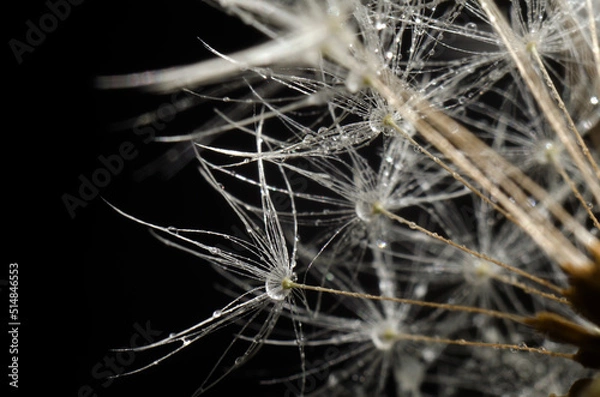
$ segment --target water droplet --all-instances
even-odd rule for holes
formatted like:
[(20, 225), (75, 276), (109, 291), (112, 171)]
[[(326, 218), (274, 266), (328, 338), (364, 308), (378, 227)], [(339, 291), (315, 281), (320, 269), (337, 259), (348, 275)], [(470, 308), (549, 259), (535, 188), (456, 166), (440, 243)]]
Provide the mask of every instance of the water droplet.
[(422, 356), (425, 361), (429, 363), (433, 362), (435, 360), (436, 356), (436, 355), (435, 351), (431, 349), (426, 348), (422, 350)]
[(363, 85), (364, 80), (362, 75), (359, 74), (354, 72), (351, 72), (347, 75), (345, 83), (346, 87), (351, 93), (355, 93), (360, 90), (360, 89)]
[(272, 299), (276, 301), (281, 301), (285, 299), (288, 295), (292, 289), (285, 289), (283, 286), (284, 279), (274, 274), (269, 274), (265, 282), (265, 290), (268, 296)]
[(469, 22), (465, 24), (465, 29), (472, 31), (474, 31), (478, 29), (478, 27), (477, 23), (471, 22)]
[(327, 385), (331, 387), (337, 386), (339, 382), (339, 381), (338, 377), (334, 374), (330, 374), (327, 381)]
[(385, 249), (387, 247), (388, 243), (386, 241), (378, 239), (376, 242), (377, 247), (381, 249)]
[(590, 99), (590, 103), (593, 105), (598, 105), (599, 102), (600, 104), (600, 101), (598, 97), (596, 96), (592, 96)]
[(176, 227), (170, 226), (168, 228), (167, 226), (167, 231), (173, 234), (178, 234), (178, 229)]
[(222, 311), (220, 310), (215, 310), (212, 315), (213, 318), (218, 318), (222, 315)]
[(359, 219), (360, 219), (364, 222), (369, 223), (374, 217), (375, 213), (373, 204), (372, 204), (368, 202), (360, 201), (356, 204), (355, 209), (356, 213)]
[(416, 286), (414, 290), (414, 296), (417, 298), (421, 298), (426, 294), (427, 290), (427, 285), (422, 283), (417, 285)]

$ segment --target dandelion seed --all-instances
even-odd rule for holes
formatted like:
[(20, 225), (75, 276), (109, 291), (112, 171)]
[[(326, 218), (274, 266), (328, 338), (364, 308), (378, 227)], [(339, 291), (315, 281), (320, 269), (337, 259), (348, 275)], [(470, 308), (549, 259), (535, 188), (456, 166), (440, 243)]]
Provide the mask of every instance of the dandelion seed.
[[(589, 301), (598, 297), (598, 239), (588, 230), (599, 227), (594, 211), (600, 199), (596, 146), (587, 147), (599, 118), (600, 61), (596, 1), (547, 2), (542, 0), (499, 2), (488, 0), (394, 2), (390, 1), (342, 2), (227, 0), (220, 5), (265, 34), (266, 43), (229, 55), (214, 52), (216, 59), (160, 72), (100, 80), (104, 87), (147, 85), (150, 89), (169, 90), (244, 77), (251, 97), (244, 116), (216, 112), (225, 124), (204, 132), (229, 135), (218, 144), (195, 141), (204, 180), (224, 197), (247, 231), (250, 241), (211, 232), (162, 227), (139, 221), (155, 230), (161, 240), (199, 256), (243, 293), (208, 319), (153, 346), (182, 343), (175, 351), (249, 313), (254, 327), (243, 327), (234, 343), (250, 343), (245, 353), (232, 361), (234, 367), (244, 364), (262, 343), (299, 350), (300, 371), (288, 381), (324, 374), (315, 395), (398, 395), (425, 396), (430, 389), (438, 395), (529, 395), (566, 392), (575, 379), (591, 374), (568, 360), (597, 367), (598, 309)], [(249, 253), (245, 256), (203, 243), (200, 237), (224, 239)], [(270, 337), (280, 316), (292, 319), (291, 337)], [(339, 354), (316, 365), (306, 358), (324, 347), (335, 347)], [(316, 285), (298, 284), (296, 256), (303, 257), (304, 279), (316, 279)], [(318, 294), (297, 305), (293, 295), (299, 285)], [(262, 95), (254, 82), (281, 89), (292, 96)], [(242, 195), (229, 185), (221, 190), (220, 177), (244, 186)], [(290, 205), (278, 209), (273, 198), (280, 193)], [(251, 149), (238, 147), (239, 137), (255, 142)], [(327, 284), (344, 291), (326, 298)], [(237, 102), (220, 92), (217, 102)], [(205, 387), (221, 378), (212, 372)], [(258, 192), (258, 201), (248, 198), (250, 192)], [(580, 351), (568, 353), (570, 343)], [(195, 134), (177, 139), (199, 139)]]
[[(205, 260), (216, 268), (232, 282), (243, 289), (242, 293), (225, 307), (215, 310), (211, 317), (185, 330), (171, 335), (166, 339), (137, 349), (146, 350), (159, 346), (182, 342), (180, 346), (151, 364), (155, 365), (215, 330), (234, 323), (240, 318), (252, 313), (251, 318), (257, 321), (259, 314), (264, 313), (262, 324), (257, 324), (257, 329), (243, 355), (234, 360), (234, 367), (239, 366), (250, 358), (263, 345), (262, 340), (271, 333), (279, 317), (292, 298), (289, 289), (285, 287), (285, 280), (295, 280), (295, 244), (290, 252), (268, 191), (264, 173), (261, 166), (261, 200), (263, 208), (263, 225), (259, 228), (256, 220), (234, 201), (230, 197), (226, 191), (222, 190), (209, 169), (205, 167), (201, 170), (207, 180), (226, 200), (245, 226), (251, 240), (247, 241), (236, 237), (213, 232), (162, 227), (137, 219), (118, 210), (123, 215), (165, 236), (156, 235), (162, 241)], [(206, 244), (193, 237), (218, 237), (233, 243), (250, 256), (243, 256), (233, 251), (229, 252)], [(209, 389), (226, 375), (230, 370), (220, 375), (214, 375), (214, 369), (199, 389), (197, 393)], [(138, 372), (146, 368), (145, 366), (122, 375)], [(241, 343), (238, 336), (232, 343)], [(247, 324), (241, 328), (250, 331)], [(225, 354), (217, 362), (219, 363), (224, 359)]]

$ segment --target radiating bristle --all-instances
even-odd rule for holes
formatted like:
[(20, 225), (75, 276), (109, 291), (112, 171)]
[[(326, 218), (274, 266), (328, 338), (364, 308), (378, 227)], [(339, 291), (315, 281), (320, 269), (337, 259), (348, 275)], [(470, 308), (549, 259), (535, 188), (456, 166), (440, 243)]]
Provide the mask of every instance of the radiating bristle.
[[(201, 177), (198, 182), (220, 193), (246, 235), (168, 228), (126, 216), (153, 229), (161, 241), (195, 255), (228, 284), (232, 301), (214, 316), (147, 348), (182, 343), (157, 362), (222, 327), (239, 327), (197, 394), (207, 391), (231, 371), (246, 363), (263, 345), (271, 345), (278, 358), (298, 365), (288, 377), (267, 379), (265, 387), (283, 386), (287, 395), (334, 396), (511, 396), (565, 394), (572, 383), (599, 368), (600, 247), (597, 212), (600, 201), (600, 170), (593, 128), (600, 119), (599, 1), (489, 0), (343, 1), (225, 0), (214, 3), (264, 34), (265, 42), (229, 55), (211, 49), (214, 59), (171, 69), (99, 78), (100, 89), (141, 88), (160, 92), (186, 89), (188, 93), (217, 106), (211, 126), (189, 134), (157, 138), (164, 142), (189, 140), (194, 146)], [(233, 345), (246, 344), (243, 354), (227, 367)], [(233, 80), (231, 93), (203, 91), (207, 86), (225, 88)], [(226, 247), (211, 245), (203, 240), (219, 239)]]

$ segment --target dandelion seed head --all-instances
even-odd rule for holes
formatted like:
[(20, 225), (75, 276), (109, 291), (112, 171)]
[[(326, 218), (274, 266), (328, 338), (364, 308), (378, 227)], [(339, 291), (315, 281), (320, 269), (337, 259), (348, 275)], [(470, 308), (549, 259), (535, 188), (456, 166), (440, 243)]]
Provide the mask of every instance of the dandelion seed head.
[[(599, 120), (597, 82), (589, 77), (596, 69), (585, 10), (569, 0), (558, 5), (540, 0), (504, 2), (502, 13), (486, 15), (494, 1), (349, 1), (305, 2), (242, 0), (223, 0), (220, 5), (267, 35), (269, 42), (211, 63), (201, 63), (191, 77), (182, 72), (165, 81), (168, 88), (218, 82), (241, 72), (254, 96), (247, 108), (218, 114), (231, 128), (255, 139), (257, 152), (212, 147), (212, 154), (245, 158), (242, 168), (257, 165), (259, 177), (233, 170), (243, 163), (212, 164), (211, 143), (198, 143), (198, 157), (203, 163), (205, 179), (228, 201), (252, 241), (205, 232), (199, 234), (233, 241), (249, 258), (225, 248), (213, 248), (174, 229), (160, 230), (190, 246), (187, 250), (210, 263), (243, 293), (193, 329), (171, 336), (185, 344), (225, 325), (243, 323), (243, 317), (254, 321), (235, 342), (253, 341), (246, 354), (235, 361), (237, 367), (271, 336), (280, 315), (295, 325), (288, 345), (300, 350), (301, 377), (307, 386), (310, 375), (321, 374), (326, 387), (313, 395), (341, 395), (351, 389), (353, 395), (384, 395), (393, 380), (397, 395), (424, 396), (423, 385), (434, 368), (441, 396), (461, 395), (465, 387), (509, 396), (542, 390), (529, 378), (542, 379), (550, 367), (513, 352), (466, 347), (471, 339), (533, 347), (528, 335), (510, 322), (480, 315), (466, 322), (467, 315), (410, 308), (387, 300), (380, 302), (322, 297), (295, 302), (296, 259), (310, 251), (308, 279), (315, 273), (319, 282), (357, 295), (378, 292), (381, 298), (398, 297), (494, 310), (529, 316), (532, 310), (546, 310), (545, 302), (525, 289), (519, 290), (509, 266), (546, 279), (558, 278), (551, 268), (537, 260), (538, 247), (505, 220), (515, 205), (535, 214), (525, 226), (542, 234), (549, 204), (530, 186), (521, 195), (518, 184), (527, 182), (491, 154), (499, 153), (546, 189), (549, 197), (559, 196), (546, 171), (562, 163), (576, 185), (582, 183), (566, 154), (570, 147), (556, 137), (560, 120), (571, 115), (583, 136)], [(556, 88), (550, 97), (565, 104), (548, 108), (563, 111), (551, 125), (532, 84), (546, 68), (550, 72), (538, 89)], [(471, 181), (499, 208), (498, 213), (467, 201), (466, 207), (455, 208), (468, 195)], [(340, 354), (316, 366), (305, 359), (305, 353), (315, 346), (335, 347)], [(236, 191), (230, 178), (260, 188), (261, 206)], [(281, 85), (292, 97), (262, 96), (255, 84)], [(443, 344), (453, 337), (466, 354), (457, 356)], [(409, 342), (411, 336), (431, 336), (431, 344)], [(212, 172), (228, 177), (226, 191)], [(219, 92), (220, 102), (243, 104)], [(482, 152), (476, 138), (480, 137), (492, 150)], [(274, 205), (283, 196), (288, 207)], [(271, 134), (277, 122), (286, 127)], [(314, 229), (320, 229), (317, 239), (310, 236)], [(508, 16), (505, 29), (498, 23)], [(585, 190), (582, 204), (590, 200)], [(506, 201), (497, 200), (505, 191)], [(313, 392), (299, 389), (299, 395)]]
[(539, 165), (543, 165), (551, 163), (555, 160), (559, 158), (561, 151), (560, 146), (553, 142), (548, 140), (543, 140), (538, 146), (538, 150), (534, 153), (534, 157)]
[(481, 285), (485, 284), (499, 271), (499, 267), (487, 261), (474, 258), (473, 257), (473, 261), (464, 267), (465, 277), (469, 282), (475, 285)]
[(288, 287), (290, 281), (294, 282), (297, 278), (296, 274), (290, 271), (289, 272), (281, 271), (274, 271), (267, 276), (265, 283), (265, 289), (266, 293), (272, 300), (277, 301), (283, 301), (291, 292), (291, 288)]
[(397, 322), (390, 320), (384, 320), (374, 326), (371, 335), (371, 339), (374, 345), (378, 350), (382, 351), (386, 351), (391, 349), (394, 345), (397, 340), (398, 331), (397, 328)]
[(385, 108), (375, 107), (369, 116), (369, 121), (368, 119), (369, 126), (374, 133), (378, 134), (382, 133), (385, 135), (390, 135), (394, 133), (392, 126), (391, 128), (392, 123), (398, 123), (401, 119), (397, 113)]
[(371, 201), (367, 200), (360, 200), (356, 202), (355, 210), (356, 214), (359, 219), (365, 223), (370, 224), (374, 219), (378, 218), (379, 214), (378, 205), (376, 200)]

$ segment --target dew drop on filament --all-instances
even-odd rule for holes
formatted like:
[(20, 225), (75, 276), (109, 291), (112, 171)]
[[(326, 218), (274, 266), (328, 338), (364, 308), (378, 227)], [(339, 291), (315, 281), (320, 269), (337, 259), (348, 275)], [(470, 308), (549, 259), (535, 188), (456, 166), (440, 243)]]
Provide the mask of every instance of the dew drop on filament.
[(283, 301), (287, 297), (290, 292), (290, 289), (285, 289), (283, 286), (283, 279), (274, 274), (270, 274), (267, 278), (265, 285), (265, 290), (267, 295), (272, 299), (276, 301)]
[(385, 249), (388, 245), (388, 243), (384, 240), (378, 239), (376, 242), (377, 247), (380, 249)]

